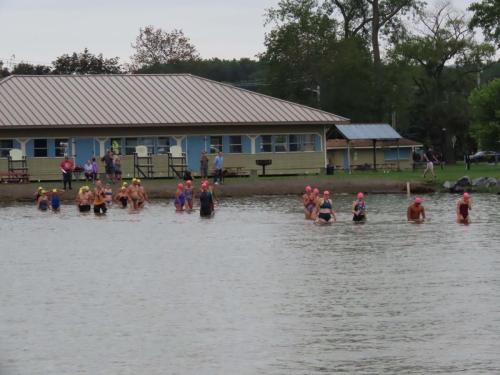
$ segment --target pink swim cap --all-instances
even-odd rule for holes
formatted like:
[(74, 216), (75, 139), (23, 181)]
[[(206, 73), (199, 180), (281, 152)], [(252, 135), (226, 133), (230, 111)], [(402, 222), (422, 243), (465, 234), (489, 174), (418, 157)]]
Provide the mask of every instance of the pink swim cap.
[(311, 190), (311, 185), (310, 187), (309, 185), (305, 187), (305, 191), (307, 192), (311, 192), (312, 188)]
[(418, 197), (416, 198), (415, 199), (415, 203), (422, 203), (422, 199)]
[(204, 182), (203, 184), (202, 182), (201, 188), (204, 189), (208, 189), (208, 185), (209, 187), (208, 183)]
[(192, 181), (191, 180), (187, 180), (189, 181), (186, 181), (186, 185), (189, 186), (191, 186)]
[(183, 189), (183, 184), (181, 183), (180, 182), (177, 186), (177, 188), (182, 189)]
[(314, 188), (313, 192), (317, 194), (319, 193), (319, 189), (318, 188)]
[(329, 191), (325, 191), (324, 190), (323, 195), (328, 195), (329, 197), (330, 193)]
[(469, 193), (468, 192), (464, 192), (463, 195), (463, 197), (464, 199), (468, 199), (469, 197)]
[(357, 195), (358, 200), (359, 199), (363, 199), (364, 198), (364, 194), (361, 192), (360, 191)]

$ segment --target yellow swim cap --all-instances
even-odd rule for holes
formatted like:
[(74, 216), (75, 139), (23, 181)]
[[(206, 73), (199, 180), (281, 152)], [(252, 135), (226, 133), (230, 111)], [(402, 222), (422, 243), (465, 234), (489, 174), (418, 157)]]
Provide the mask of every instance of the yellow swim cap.
[(57, 193), (59, 191), (57, 189), (53, 189), (52, 191), (53, 193)]
[(43, 190), (43, 187), (40, 186), (40, 188), (39, 186), (37, 190), (39, 191)]

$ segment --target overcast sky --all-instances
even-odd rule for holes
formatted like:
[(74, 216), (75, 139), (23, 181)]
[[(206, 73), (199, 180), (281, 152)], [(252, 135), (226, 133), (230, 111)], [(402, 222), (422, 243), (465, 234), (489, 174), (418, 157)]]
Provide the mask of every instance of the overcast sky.
[[(0, 60), (18, 62), (22, 60), (34, 63), (50, 64), (57, 56), (75, 51), (80, 51), (87, 47), (94, 53), (102, 53), (106, 57), (118, 56), (122, 62), (127, 62), (133, 53), (131, 44), (135, 39), (141, 26), (152, 25), (167, 30), (181, 28), (197, 48), (203, 58), (217, 57), (226, 58), (254, 57), (257, 53), (262, 52), (265, 29), (263, 25), (265, 9), (275, 6), (279, 0), (82, 0), (0, 0)], [(474, 0), (451, 0), (452, 4), (459, 9), (463, 9)], [(430, 4), (441, 0), (429, 0)]]

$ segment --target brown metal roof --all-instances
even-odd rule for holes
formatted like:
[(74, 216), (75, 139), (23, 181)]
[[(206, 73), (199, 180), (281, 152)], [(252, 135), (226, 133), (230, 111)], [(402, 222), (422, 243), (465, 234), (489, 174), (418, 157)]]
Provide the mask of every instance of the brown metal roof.
[[(328, 139), (327, 142), (327, 149), (343, 149), (347, 148), (347, 139)], [(372, 148), (373, 144), (372, 140), (354, 140), (350, 142), (352, 148)], [(423, 146), (422, 143), (417, 142), (406, 138), (399, 139), (399, 147), (419, 147)], [(394, 140), (385, 140), (383, 141), (377, 141), (376, 146), (377, 148), (386, 147), (396, 147), (398, 144), (398, 142)]]
[(51, 127), (55, 126), (70, 127), (189, 125), (276, 124), (324, 124), (347, 123), (348, 119), (323, 111), (187, 74), (171, 74), (167, 75), (62, 75), (30, 76), (14, 75), (0, 81), (0, 127)]

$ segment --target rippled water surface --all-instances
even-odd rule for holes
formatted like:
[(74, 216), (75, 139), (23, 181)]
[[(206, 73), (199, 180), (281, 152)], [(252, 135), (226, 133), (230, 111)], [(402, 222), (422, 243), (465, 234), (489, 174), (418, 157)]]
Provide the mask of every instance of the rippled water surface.
[(349, 215), (351, 196), (334, 196), (339, 222), (331, 226), (318, 226), (303, 220), (297, 197), (223, 200), (214, 219), (200, 219), (197, 214), (174, 214), (172, 204), (154, 203), (138, 214), (114, 208), (104, 217), (78, 214), (73, 206), (63, 206), (60, 214), (38, 212), (31, 206), (0, 207), (0, 374), (305, 374), (356, 373), (404, 374), (457, 373), (500, 373), (500, 198), (493, 195), (473, 196), (472, 225), (465, 226), (454, 223), (455, 195), (426, 196), (424, 201), (430, 221), (422, 225), (407, 224), (404, 219), (408, 197), (390, 196), (368, 196), (369, 222), (364, 225), (352, 225)]

